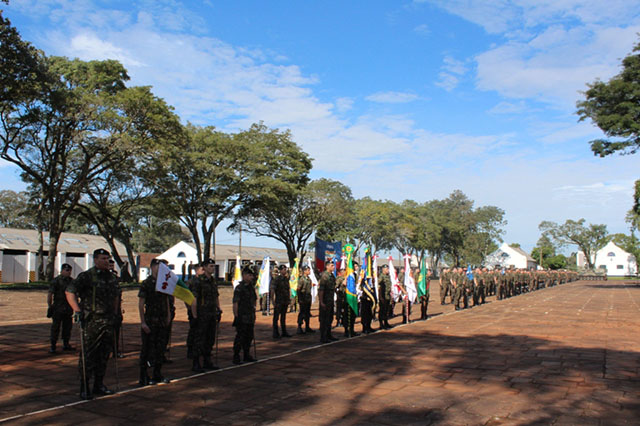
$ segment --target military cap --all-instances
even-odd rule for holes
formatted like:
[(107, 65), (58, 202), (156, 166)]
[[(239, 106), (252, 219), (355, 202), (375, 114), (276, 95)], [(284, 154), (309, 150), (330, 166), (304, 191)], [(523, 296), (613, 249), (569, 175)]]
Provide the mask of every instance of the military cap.
[(156, 265), (159, 265), (161, 263), (160, 259), (156, 258), (152, 259), (150, 263), (150, 267), (152, 267)]
[(202, 266), (206, 266), (211, 264), (215, 264), (215, 261), (211, 258), (207, 258), (202, 262)]
[(302, 269), (303, 271), (308, 270), (311, 268), (307, 265), (303, 266)]
[(100, 255), (105, 255), (110, 256), (110, 253), (106, 250), (102, 248), (101, 248), (94, 250), (93, 255), (94, 258)]
[(283, 270), (287, 269), (287, 265), (283, 264), (281, 264), (280, 266), (279, 264), (278, 270), (282, 271)]
[(71, 265), (67, 263), (63, 263), (61, 267), (62, 270), (72, 270), (72, 266)]
[(242, 269), (242, 273), (250, 274), (255, 275), (255, 271), (254, 270), (251, 266), (247, 265)]

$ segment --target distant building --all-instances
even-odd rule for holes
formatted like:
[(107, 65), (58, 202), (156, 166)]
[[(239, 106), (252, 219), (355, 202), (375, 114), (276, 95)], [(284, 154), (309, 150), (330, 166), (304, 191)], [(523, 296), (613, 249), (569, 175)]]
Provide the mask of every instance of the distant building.
[[(179, 276), (186, 278), (191, 276), (198, 262), (197, 252), (195, 244), (182, 241), (173, 246), (163, 253), (156, 257), (167, 260), (171, 269)], [(239, 249), (238, 245), (223, 245), (215, 244), (216, 277), (229, 280), (234, 270)], [(242, 246), (242, 254), (241, 258), (242, 264), (256, 264), (260, 265), (265, 256), (269, 256), (271, 261), (280, 264), (289, 264), (287, 252), (285, 249), (250, 247)], [(308, 256), (313, 256), (313, 253), (309, 253)]]
[[(37, 255), (39, 247), (39, 235), (37, 230), (28, 230), (8, 228), (0, 228), (0, 282), (8, 283), (17, 282), (28, 282), (37, 280)], [(69, 263), (73, 268), (72, 277), (76, 277), (79, 273), (93, 267), (93, 251), (98, 248), (110, 249), (105, 239), (100, 236), (69, 233), (63, 232), (58, 243), (57, 254), (54, 264), (54, 275), (58, 275), (63, 263)], [(44, 247), (43, 265), (47, 264), (49, 239), (48, 232), (44, 232)], [(126, 253), (126, 248), (119, 242), (115, 242), (119, 253)]]
[[(625, 251), (610, 241), (606, 246), (596, 252), (595, 259), (593, 263), (597, 269), (602, 269), (610, 276), (621, 276), (634, 275), (638, 272), (636, 259), (633, 255)], [(578, 268), (587, 268), (586, 258), (583, 253), (579, 252), (576, 257)]]
[(524, 269), (537, 268), (537, 263), (530, 255), (520, 248), (511, 246), (504, 242), (499, 248), (488, 256), (484, 261), (484, 265), (488, 267), (493, 267), (497, 266), (507, 268), (512, 266), (515, 268)]

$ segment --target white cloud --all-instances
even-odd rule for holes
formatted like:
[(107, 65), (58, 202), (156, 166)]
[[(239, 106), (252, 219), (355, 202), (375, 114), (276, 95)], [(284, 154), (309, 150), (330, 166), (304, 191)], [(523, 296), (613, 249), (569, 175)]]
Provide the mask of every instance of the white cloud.
[(519, 114), (528, 110), (526, 103), (523, 101), (521, 101), (514, 103), (502, 101), (490, 109), (487, 113), (494, 114)]
[(366, 97), (365, 99), (371, 102), (384, 103), (406, 103), (414, 101), (418, 99), (417, 95), (410, 93), (389, 91), (387, 92), (381, 92), (375, 93)]
[(335, 103), (336, 109), (337, 112), (342, 113), (346, 112), (352, 109), (354, 103), (353, 99), (345, 97), (340, 98), (336, 99)]
[(435, 85), (443, 88), (448, 91), (455, 89), (458, 85), (460, 81), (460, 77), (464, 75), (467, 71), (467, 68), (464, 62), (447, 55), (443, 60), (443, 64), (441, 68), (443, 71), (439, 73), (439, 78)]
[(414, 27), (413, 31), (421, 35), (427, 35), (431, 32), (428, 25), (424, 24), (422, 24), (415, 27)]

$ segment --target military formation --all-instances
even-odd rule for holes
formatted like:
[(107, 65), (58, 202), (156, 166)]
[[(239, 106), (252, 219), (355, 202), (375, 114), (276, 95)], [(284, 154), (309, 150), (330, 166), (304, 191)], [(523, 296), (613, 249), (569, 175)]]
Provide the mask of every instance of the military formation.
[[(48, 307), (47, 316), (52, 319), (49, 352), (56, 353), (58, 337), (62, 334), (63, 350), (73, 351), (70, 340), (73, 319), (81, 327), (78, 369), (81, 399), (114, 393), (103, 384), (110, 355), (117, 359), (122, 349), (118, 342), (121, 335), (122, 313), (120, 284), (108, 251), (100, 248), (93, 253), (94, 266), (71, 279), (72, 266), (63, 263), (60, 275), (51, 282), (47, 298)], [(357, 287), (357, 305), (348, 302), (346, 270), (337, 270), (334, 261), (328, 260), (317, 284), (319, 339), (322, 344), (338, 340), (333, 334), (335, 327), (343, 327), (346, 338), (357, 336), (355, 329), (356, 319), (360, 318), (363, 334), (391, 328), (389, 319), (393, 317), (396, 303), (402, 305), (403, 323), (411, 322), (411, 305), (409, 291), (404, 285), (404, 276), (408, 272), (416, 283), (419, 279), (420, 269), (400, 270), (397, 279), (392, 279), (388, 265), (383, 265), (378, 272), (377, 290), (364, 277), (354, 261), (353, 280)], [(316, 333), (310, 326), (314, 289), (309, 265), (302, 267), (293, 300), (288, 266), (281, 265), (274, 269), (267, 297), (263, 298), (259, 306), (256, 291), (256, 273), (250, 265), (242, 268), (242, 279), (234, 289), (232, 301), (235, 333), (232, 363), (253, 362), (257, 360), (254, 329), (257, 308), (265, 315), (272, 315), (273, 339), (290, 338), (286, 322), (287, 313), (297, 311), (297, 334)], [(487, 296), (496, 296), (498, 300), (577, 280), (577, 273), (570, 271), (538, 271), (534, 270), (470, 268), (443, 268), (440, 273), (440, 303), (445, 306), (447, 297), (456, 310), (484, 304)], [(175, 315), (175, 300), (173, 296), (156, 290), (159, 265), (167, 261), (153, 258), (150, 265), (151, 275), (142, 282), (138, 291), (141, 343), (139, 359), (140, 372), (139, 385), (144, 386), (170, 382), (162, 373), (162, 366), (170, 361), (167, 357), (173, 319)], [(205, 259), (187, 285), (194, 297), (194, 302), (186, 306), (188, 315), (187, 357), (193, 360), (192, 370), (197, 373), (218, 369), (218, 337), (222, 313), (218, 283), (214, 276), (215, 266), (213, 259)], [(420, 320), (427, 320), (430, 270), (427, 275), (427, 292), (414, 301), (420, 308)], [(378, 328), (374, 328), (373, 323), (377, 318)]]
[(536, 290), (574, 281), (578, 279), (578, 273), (571, 271), (551, 271), (527, 269), (518, 269), (511, 267), (507, 269), (498, 267), (491, 270), (479, 267), (474, 269), (468, 268), (444, 268), (440, 275), (440, 301), (442, 305), (446, 304), (447, 295), (457, 311), (458, 310), (485, 303), (486, 296), (496, 296), (500, 300)]

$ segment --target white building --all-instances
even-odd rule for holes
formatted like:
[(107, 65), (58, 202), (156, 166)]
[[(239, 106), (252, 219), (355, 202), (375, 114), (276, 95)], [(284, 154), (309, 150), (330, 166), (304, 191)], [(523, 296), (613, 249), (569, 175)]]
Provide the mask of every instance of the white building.
[(499, 248), (488, 256), (484, 261), (484, 265), (488, 267), (493, 267), (498, 266), (508, 268), (511, 266), (515, 268), (524, 269), (537, 268), (537, 262), (527, 253), (523, 250), (517, 247), (512, 247), (506, 243), (503, 243)]
[[(169, 268), (173, 270), (178, 276), (189, 277), (198, 262), (197, 251), (194, 244), (181, 241), (157, 257), (161, 259), (167, 260), (169, 264)], [(221, 245), (215, 244), (215, 254), (216, 270), (215, 275), (219, 278), (230, 279), (230, 275), (234, 269), (239, 249), (238, 245)], [(243, 265), (253, 263), (261, 264), (264, 257), (269, 256), (271, 261), (280, 264), (288, 264), (288, 256), (285, 249), (281, 249), (250, 247), (243, 246), (241, 249), (242, 253), (241, 258)], [(149, 271), (142, 269), (149, 265), (141, 265), (140, 276), (141, 280), (145, 278)], [(313, 252), (307, 255), (313, 256)]]
[[(39, 236), (37, 230), (30, 230), (7, 228), (0, 228), (0, 282), (6, 283), (35, 281), (37, 277), (37, 255), (39, 247)], [(100, 248), (110, 250), (106, 240), (100, 236), (68, 233), (64, 232), (60, 238), (57, 249), (57, 254), (54, 264), (54, 276), (58, 274), (63, 263), (69, 263), (73, 268), (72, 277), (76, 277), (79, 273), (93, 267), (93, 250)], [(43, 265), (47, 263), (49, 241), (48, 232), (44, 232), (44, 248)], [(116, 246), (120, 254), (126, 253), (125, 246), (116, 241)]]
[[(606, 246), (596, 252), (594, 264), (596, 268), (605, 270), (608, 276), (621, 276), (634, 275), (638, 272), (636, 259), (633, 255), (625, 251), (610, 241)], [(578, 267), (583, 268), (587, 267), (586, 259), (583, 253), (579, 252), (576, 257)]]

